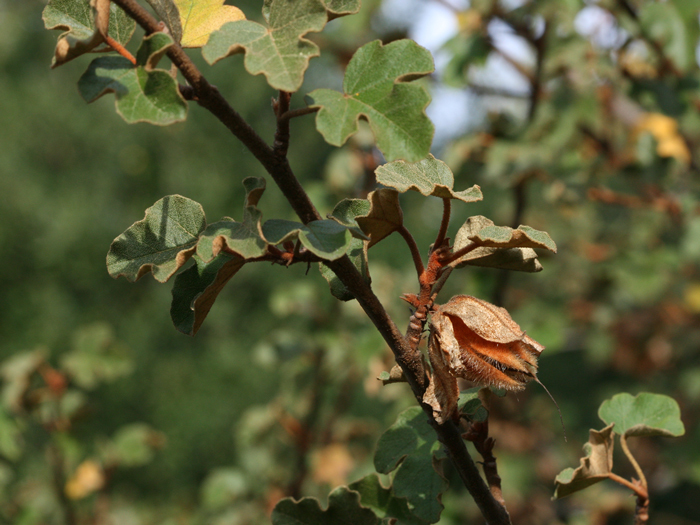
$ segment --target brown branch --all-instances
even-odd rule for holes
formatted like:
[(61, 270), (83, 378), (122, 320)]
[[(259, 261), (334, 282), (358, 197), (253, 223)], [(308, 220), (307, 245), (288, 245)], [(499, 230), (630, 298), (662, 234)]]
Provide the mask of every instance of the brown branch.
[(501, 478), (498, 473), (496, 459), (493, 453), (493, 448), (495, 444), (495, 439), (489, 436), (488, 419), (482, 422), (475, 421), (470, 423), (467, 432), (463, 435), (464, 439), (472, 442), (483, 459), (482, 467), (492, 495), (499, 503), (505, 507), (505, 501), (503, 497), (501, 485)]
[(274, 153), (280, 157), (286, 157), (288, 149), (290, 137), (290, 132), (289, 119), (282, 119), (281, 116), (288, 112), (291, 98), (291, 93), (280, 91), (279, 97), (275, 102), (273, 99), (273, 106), (277, 120), (277, 127), (274, 138), (273, 149)]
[(417, 244), (416, 244), (415, 240), (409, 230), (403, 225), (397, 230), (406, 242), (410, 250), (412, 257), (417, 273), (419, 280), (424, 271), (424, 267)]
[(441, 222), (439, 230), (435, 241), (432, 249), (437, 249), (441, 247), (446, 237), (447, 231), (449, 225), (451, 213), (451, 198), (443, 198), (443, 213)]
[(290, 119), (315, 113), (319, 111), (321, 107), (306, 107), (293, 110), (288, 110), (286, 111), (278, 117), (278, 122), (292, 120)]
[[(432, 416), (432, 408), (422, 403), (422, 397), (428, 384), (421, 353), (412, 349), (370, 287), (364, 280), (347, 255), (326, 263), (353, 295), (394, 353), (397, 363), (401, 367), (416, 398), (420, 403), (465, 485), (488, 523), (492, 525), (510, 524), (508, 513), (492, 496), (472, 460), (456, 426), (452, 423), (437, 425)], [(273, 150), (224, 99), (217, 89), (209, 84), (179, 45), (173, 45), (168, 50), (169, 57), (193, 88), (196, 99), (201, 106), (208, 110), (226, 126), (251, 152), (271, 176), (303, 223), (321, 219), (320, 215), (294, 174), (286, 158), (279, 157)], [(159, 30), (159, 23), (134, 0), (112, 0), (150, 34)]]

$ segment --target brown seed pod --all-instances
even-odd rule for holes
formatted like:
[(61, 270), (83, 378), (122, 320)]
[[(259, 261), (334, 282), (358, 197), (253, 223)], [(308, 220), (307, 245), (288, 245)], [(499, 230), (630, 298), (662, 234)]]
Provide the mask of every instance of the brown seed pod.
[(474, 297), (461, 295), (455, 297), (435, 310), (430, 319), (430, 332), (429, 355), (433, 372), (433, 377), (424, 397), (424, 401), (433, 407), (436, 420), (441, 423), (457, 416), (457, 400), (459, 395), (456, 378), (461, 377), (483, 386), (491, 386), (511, 390), (522, 390), (529, 381), (536, 380), (537, 359), (544, 347), (526, 335), (512, 319), (506, 310)]

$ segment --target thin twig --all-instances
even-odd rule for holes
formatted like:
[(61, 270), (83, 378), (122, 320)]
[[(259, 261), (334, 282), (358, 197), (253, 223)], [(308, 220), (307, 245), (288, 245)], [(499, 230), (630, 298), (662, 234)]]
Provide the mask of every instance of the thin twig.
[(441, 247), (446, 237), (447, 231), (449, 225), (451, 214), (451, 198), (443, 198), (443, 213), (441, 222), (439, 230), (435, 241), (433, 247), (435, 249)]
[(412, 256), (419, 280), (424, 271), (424, 266), (421, 258), (419, 249), (412, 235), (408, 229), (403, 225), (396, 230), (402, 236), (409, 248)]
[(639, 497), (647, 498), (648, 494), (641, 485), (637, 485), (622, 477), (614, 473), (611, 472), (607, 474), (608, 479), (612, 480), (621, 485), (622, 485), (631, 490)]
[(319, 111), (320, 107), (309, 107), (301, 108), (293, 110), (288, 110), (279, 116), (278, 122), (287, 121), (291, 120), (293, 118), (315, 113)]
[(274, 153), (280, 157), (286, 157), (288, 149), (290, 137), (290, 132), (289, 119), (282, 119), (279, 117), (288, 112), (291, 98), (291, 93), (280, 91), (279, 94), (279, 98), (275, 101), (273, 105), (276, 117), (277, 117), (277, 127), (274, 138), (273, 149)]
[(493, 454), (493, 448), (495, 444), (495, 439), (489, 436), (488, 419), (482, 422), (474, 422), (470, 423), (469, 428), (463, 436), (466, 440), (471, 441), (483, 459), (482, 468), (491, 492), (495, 499), (505, 507), (505, 501), (503, 497), (501, 483), (501, 478), (498, 473), (496, 458)]
[(622, 449), (624, 453), (634, 468), (640, 482), (644, 489), (647, 490), (647, 486), (648, 487), (646, 478), (641, 468), (629, 449), (624, 433), (620, 435), (620, 441)]

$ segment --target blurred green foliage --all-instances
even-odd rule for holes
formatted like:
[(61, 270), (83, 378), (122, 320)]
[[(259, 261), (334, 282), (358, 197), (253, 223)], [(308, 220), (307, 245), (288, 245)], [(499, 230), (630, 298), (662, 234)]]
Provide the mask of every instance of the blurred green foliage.
[[(89, 61), (85, 56), (50, 72), (55, 35), (43, 29), (40, 0), (0, 0), (0, 256), (0, 351), (3, 404), (0, 413), (0, 523), (110, 523), (265, 523), (275, 502), (286, 495), (326, 497), (331, 489), (372, 473), (376, 440), (414, 400), (403, 384), (382, 387), (375, 378), (393, 364), (382, 341), (354, 303), (339, 303), (315, 268), (246, 265), (220, 296), (195, 339), (176, 332), (169, 318), (170, 292), (148, 277), (134, 285), (110, 279), (103, 262), (111, 241), (163, 195), (180, 194), (201, 203), (211, 219), (239, 213), (244, 196), (241, 179), (266, 174), (253, 157), (210, 115), (191, 103), (187, 121), (165, 128), (122, 122), (108, 96), (86, 107), (75, 86)], [(480, 184), (485, 201), (455, 206), (450, 236), (470, 216), (483, 214), (499, 225), (527, 224), (550, 233), (560, 249), (556, 256), (542, 256), (543, 272), (530, 275), (469, 267), (452, 276), (440, 298), (463, 292), (504, 305), (528, 335), (545, 345), (538, 374), (561, 405), (571, 440), (563, 442), (555, 407), (537, 386), (493, 402), (489, 419), (506, 500), (515, 523), (627, 523), (634, 504), (627, 492), (605, 482), (557, 503), (550, 502), (555, 474), (576, 462), (589, 428), (599, 428), (598, 405), (618, 391), (664, 393), (678, 400), (687, 435), (672, 442), (640, 437), (630, 445), (650, 481), (652, 524), (700, 524), (700, 194), (696, 148), (700, 137), (698, 69), (694, 53), (699, 34), (696, 2), (602, 2), (592, 6), (576, 0), (513, 3), (474, 0), (469, 8), (448, 10), (457, 32), (435, 56), (448, 65), (423, 84), (437, 96), (446, 83), (470, 94), (470, 106), (453, 111), (472, 115), (469, 131), (435, 145), (435, 154), (451, 165), (458, 189)], [(292, 120), (290, 163), (324, 216), (342, 198), (364, 196), (373, 184), (364, 177), (380, 160), (365, 127), (340, 150), (327, 145), (314, 127), (313, 116)], [(444, 2), (411, 1), (405, 18), (398, 2), (366, 0), (359, 14), (335, 21), (313, 38), (324, 52), (312, 62), (300, 92), (341, 87), (344, 68), (355, 49), (377, 37), (387, 42), (415, 30), (416, 13)], [(189, 54), (247, 121), (270, 142), (275, 128), (269, 99), (276, 94), (261, 76), (248, 76), (240, 59), (211, 68), (196, 49)], [(410, 315), (397, 296), (416, 290), (414, 270), (401, 239), (392, 235), (369, 253), (373, 287), (400, 327)], [(408, 193), (401, 196), (405, 222), (424, 251), (433, 240), (442, 213), (439, 200)], [(448, 466), (450, 484), (441, 523), (479, 523), (478, 512)], [(266, 218), (295, 219), (279, 191), (271, 185), (258, 205)], [(261, 1), (236, 2), (249, 19), (260, 21)], [(523, 77), (512, 68), (510, 53), (523, 49)], [(497, 31), (504, 20), (515, 43), (502, 45)], [(627, 478), (635, 474), (621, 455), (615, 467)], [(541, 91), (536, 101), (528, 95), (533, 84)], [(292, 107), (304, 107), (299, 95)]]

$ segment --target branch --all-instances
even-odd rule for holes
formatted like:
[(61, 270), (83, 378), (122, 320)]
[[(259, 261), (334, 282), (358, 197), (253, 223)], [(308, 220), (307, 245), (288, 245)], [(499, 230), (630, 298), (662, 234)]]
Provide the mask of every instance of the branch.
[(320, 107), (306, 107), (293, 110), (288, 110), (279, 116), (278, 122), (291, 120), (293, 118), (315, 113), (319, 111)]
[[(456, 426), (450, 422), (444, 425), (438, 425), (432, 416), (432, 408), (421, 401), (427, 386), (427, 379), (422, 354), (413, 350), (347, 255), (326, 263), (353, 295), (390, 347), (414, 394), (424, 410), (440, 441), (446, 447), (448, 455), (489, 525), (510, 525), (510, 519), (505, 509), (493, 498), (471, 458)], [(168, 49), (168, 56), (194, 89), (194, 96), (198, 103), (221, 121), (255, 156), (274, 180), (300, 219), (305, 224), (321, 217), (291, 169), (287, 160), (275, 154), (273, 150), (224, 99), (217, 89), (209, 84), (179, 45), (175, 45)], [(159, 28), (158, 22), (134, 0), (113, 0), (149, 34), (157, 32)]]
[(402, 225), (397, 231), (403, 237), (407, 244), (410, 250), (417, 273), (419, 280), (424, 271), (424, 267), (423, 264), (418, 247), (413, 237), (410, 232), (406, 227)]
[(445, 239), (450, 220), (451, 212), (451, 198), (443, 198), (443, 214), (440, 227), (435, 241), (433, 246), (433, 250), (439, 248), (443, 243)]
[(280, 157), (286, 157), (289, 145), (290, 135), (289, 118), (282, 120), (281, 116), (288, 112), (291, 97), (291, 93), (280, 91), (278, 100), (273, 100), (273, 106), (277, 120), (277, 128), (275, 134), (273, 148), (274, 153)]

